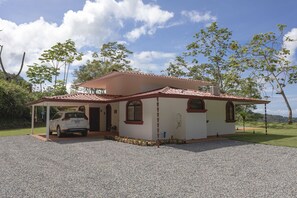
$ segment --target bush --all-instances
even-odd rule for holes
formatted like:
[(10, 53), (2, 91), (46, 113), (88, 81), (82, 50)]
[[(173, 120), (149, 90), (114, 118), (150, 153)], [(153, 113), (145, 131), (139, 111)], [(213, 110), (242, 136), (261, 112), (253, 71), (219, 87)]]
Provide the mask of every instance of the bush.
[(12, 83), (6, 81), (2, 79), (0, 79), (0, 118), (3, 124), (3, 120), (30, 120), (30, 110), (28, 106), (26, 106), (26, 104), (34, 99), (32, 95), (30, 94), (28, 90), (25, 89), (19, 85)]

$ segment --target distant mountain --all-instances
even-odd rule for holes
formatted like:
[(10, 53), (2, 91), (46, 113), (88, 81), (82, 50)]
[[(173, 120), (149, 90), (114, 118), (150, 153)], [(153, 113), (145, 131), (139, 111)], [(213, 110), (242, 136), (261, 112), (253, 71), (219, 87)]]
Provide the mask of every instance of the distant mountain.
[[(270, 122), (275, 122), (284, 123), (288, 122), (288, 117), (284, 116), (278, 115), (267, 114), (267, 121)], [(249, 112), (250, 113), (251, 113), (251, 116), (249, 116), (250, 119), (248, 120), (253, 121), (264, 121), (264, 114), (257, 113)], [(297, 122), (297, 118), (295, 116), (293, 119), (293, 122)]]
[[(270, 122), (284, 122), (282, 123), (288, 122), (288, 117), (286, 117), (279, 115), (269, 115), (268, 113), (267, 117), (267, 121)], [(293, 122), (297, 122), (297, 118), (295, 116), (293, 119)], [(264, 114), (263, 117), (264, 119)]]

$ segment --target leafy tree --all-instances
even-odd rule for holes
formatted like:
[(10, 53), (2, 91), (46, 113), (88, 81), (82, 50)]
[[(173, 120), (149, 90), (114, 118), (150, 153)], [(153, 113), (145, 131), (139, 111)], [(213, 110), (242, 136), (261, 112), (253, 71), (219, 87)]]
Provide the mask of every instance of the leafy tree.
[[(39, 59), (42, 62), (38, 64), (36, 63), (30, 65), (27, 74), (30, 82), (36, 85), (38, 85), (40, 90), (43, 91), (43, 84), (47, 82), (52, 82), (54, 77), (54, 84), (52, 88), (46, 89), (52, 91), (52, 93), (64, 93), (63, 89), (65, 91), (68, 79), (70, 65), (76, 60), (78, 61), (82, 59), (82, 54), (77, 51), (75, 47), (75, 43), (69, 39), (62, 43), (58, 43), (53, 46), (49, 49), (44, 51)], [(64, 71), (63, 79), (59, 80), (60, 71), (63, 67)], [(62, 85), (65, 88), (61, 88)], [(53, 90), (57, 88), (59, 90)]]
[(21, 77), (22, 76), (16, 76), (15, 74), (11, 74), (9, 73), (3, 74), (5, 73), (0, 71), (0, 79), (5, 80), (7, 81), (7, 77), (9, 80), (8, 82), (18, 85), (24, 89), (30, 92), (32, 91), (32, 85)]
[(125, 45), (117, 43), (118, 42), (108, 42), (108, 43), (102, 45), (100, 52), (100, 56), (102, 60), (105, 64), (106, 66), (104, 67), (108, 67), (110, 68), (106, 70), (114, 70), (112, 69), (119, 70), (132, 70), (130, 63), (131, 61), (127, 59), (130, 54), (131, 56), (132, 52), (128, 50), (125, 46)]
[(283, 98), (288, 109), (288, 123), (292, 125), (292, 110), (288, 99), (285, 92), (285, 88), (287, 84), (292, 84), (297, 82), (297, 67), (290, 62), (288, 58), (290, 54), (290, 50), (287, 49), (282, 41), (289, 42), (293, 42), (293, 40), (287, 37), (284, 37), (284, 30), (286, 27), (286, 25), (278, 25), (278, 33), (272, 32), (256, 34), (247, 45), (241, 48), (242, 61), (249, 69), (254, 78), (259, 81), (263, 80), (264, 82), (269, 83), (273, 88), (278, 90), (278, 93), (282, 95)]
[(6, 80), (0, 79), (0, 120), (2, 119), (23, 118), (30, 118), (29, 109), (26, 105), (26, 103), (33, 100), (33, 96), (29, 93), (30, 92), (19, 85), (11, 82), (7, 82)]
[(56, 84), (51, 87), (52, 86), (47, 87), (46, 92), (51, 94), (48, 95), (62, 95), (67, 94), (67, 91), (63, 81), (61, 80), (57, 80)]
[(72, 64), (75, 60), (79, 60), (78, 61), (82, 59), (82, 54), (77, 51), (75, 46), (75, 42), (70, 39), (69, 39), (62, 43), (58, 42), (57, 44), (51, 47), (51, 49), (46, 50), (41, 54), (41, 58), (38, 58), (40, 59), (42, 64), (48, 64), (55, 69), (53, 70), (59, 72), (57, 73), (56, 73), (54, 82), (55, 86), (57, 82), (57, 78), (60, 73), (60, 69), (64, 66), (64, 78), (63, 76), (64, 85), (66, 86), (68, 80), (68, 76), (70, 64)]
[(47, 65), (39, 65), (35, 63), (33, 64), (35, 65), (29, 65), (26, 73), (28, 78), (29, 78), (29, 82), (30, 82), (35, 85), (39, 85), (39, 89), (42, 93), (43, 89), (42, 85), (46, 82), (52, 82), (52, 77), (58, 75), (58, 72), (56, 68), (45, 66)]
[[(127, 58), (133, 53), (127, 49), (125, 45), (114, 42), (108, 42), (110, 43), (103, 44), (100, 50), (100, 53), (93, 53), (92, 60), (88, 60), (86, 64), (81, 66), (79, 69), (74, 71), (74, 75), (76, 79), (74, 80), (74, 84), (78, 84), (104, 75), (115, 70), (120, 71), (129, 71), (133, 70), (130, 64), (130, 60)], [(96, 90), (92, 88), (91, 92), (96, 92)]]
[(249, 95), (256, 97), (260, 96), (256, 83), (254, 83), (250, 77), (243, 78), (242, 75), (245, 70), (239, 63), (236, 56), (235, 56), (240, 48), (239, 44), (235, 41), (231, 39), (232, 35), (232, 32), (226, 28), (219, 28), (216, 21), (204, 29), (202, 29), (194, 35), (194, 41), (187, 46), (187, 51), (181, 56), (177, 56), (174, 62), (173, 61), (165, 71), (166, 75), (177, 76), (181, 76), (190, 77), (195, 79), (211, 81), (220, 87), (221, 92), (226, 92), (230, 94), (235, 94), (244, 96)]

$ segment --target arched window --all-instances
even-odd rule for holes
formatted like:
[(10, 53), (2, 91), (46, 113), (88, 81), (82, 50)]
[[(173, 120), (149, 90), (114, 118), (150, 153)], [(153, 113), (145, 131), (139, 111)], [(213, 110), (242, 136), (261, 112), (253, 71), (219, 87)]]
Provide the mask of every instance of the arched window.
[(205, 108), (205, 104), (203, 100), (201, 99), (189, 99), (188, 102), (187, 107), (187, 111), (190, 112), (206, 112), (207, 110)]
[(134, 100), (136, 101), (131, 101), (127, 102), (126, 109), (126, 122), (124, 123), (133, 124), (143, 124), (142, 115), (142, 102), (139, 100)]
[(235, 113), (234, 104), (230, 101), (229, 100), (226, 104), (226, 122), (235, 122)]

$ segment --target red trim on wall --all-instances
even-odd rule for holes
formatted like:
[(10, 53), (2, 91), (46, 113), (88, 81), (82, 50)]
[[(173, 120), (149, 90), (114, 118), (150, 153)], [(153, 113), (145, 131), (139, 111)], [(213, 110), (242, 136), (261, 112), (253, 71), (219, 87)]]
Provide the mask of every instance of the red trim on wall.
[(206, 109), (202, 110), (196, 110), (187, 108), (187, 112), (190, 113), (204, 113), (208, 111)]
[[(235, 117), (235, 107), (232, 101), (228, 101), (226, 104), (226, 119), (225, 121), (229, 123), (231, 123), (236, 122)], [(232, 115), (230, 115), (230, 108), (232, 108)], [(232, 117), (233, 117), (233, 119), (229, 119)]]
[[(203, 99), (197, 98), (189, 98), (187, 102), (187, 112), (192, 113), (204, 113), (208, 111), (205, 109), (205, 103)], [(202, 103), (202, 107), (203, 105), (202, 109), (191, 109), (191, 105), (190, 104), (192, 100), (200, 100)]]
[[(126, 121), (123, 121), (127, 124), (136, 124), (140, 125), (143, 124), (143, 105), (141, 100), (129, 100), (128, 102), (127, 100), (126, 107)], [(135, 101), (140, 102), (141, 106), (141, 119), (139, 120), (128, 120), (128, 109), (129, 103), (133, 102)]]
[(126, 121), (128, 120), (124, 121), (124, 123), (128, 124), (141, 125), (143, 124), (143, 121)]

